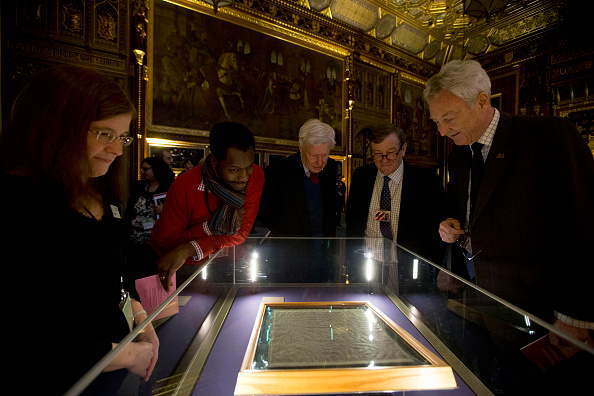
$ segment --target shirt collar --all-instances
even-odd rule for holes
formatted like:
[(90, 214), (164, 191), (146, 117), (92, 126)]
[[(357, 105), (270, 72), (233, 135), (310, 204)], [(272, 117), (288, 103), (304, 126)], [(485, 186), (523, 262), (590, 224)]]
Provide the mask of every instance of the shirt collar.
[(495, 132), (497, 128), (500, 117), (500, 112), (494, 107), (494, 115), (489, 125), (485, 131), (481, 136), (478, 141), (478, 142), (483, 144), (485, 146), (491, 146), (494, 136)]
[[(301, 162), (305, 173), (307, 177), (311, 177), (310, 176), (312, 172), (307, 168), (303, 162), (303, 161)], [(322, 170), (323, 172), (323, 169)]]
[(382, 179), (383, 181), (384, 176), (388, 176), (391, 180), (391, 181), (395, 181), (397, 182), (402, 178), (404, 165), (404, 161), (402, 161), (398, 168), (393, 172), (391, 174), (387, 175), (382, 174), (378, 169), (377, 174), (377, 179)]
[(302, 166), (307, 177), (309, 177), (311, 173), (311, 171), (307, 168), (303, 162), (302, 160)]

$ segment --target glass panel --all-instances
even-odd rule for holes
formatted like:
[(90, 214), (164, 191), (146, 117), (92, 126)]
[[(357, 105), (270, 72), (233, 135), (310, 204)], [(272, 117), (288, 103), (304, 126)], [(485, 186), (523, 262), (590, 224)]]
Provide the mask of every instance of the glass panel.
[[(151, 376), (146, 382), (143, 378), (124, 369), (102, 374), (103, 367), (113, 361), (117, 361), (119, 352), (126, 355), (129, 344), (143, 341), (140, 335), (146, 321), (134, 328), (133, 332), (118, 345), (121, 349), (107, 355), (97, 364), (102, 366), (92, 370), (81, 378), (81, 382), (73, 386), (67, 395), (78, 395), (84, 388), (88, 394), (109, 395), (144, 395), (149, 396), (156, 392), (176, 387), (185, 371), (180, 366), (186, 365), (185, 361), (197, 353), (213, 323), (213, 314), (217, 310), (221, 300), (225, 299), (232, 287), (233, 279), (233, 260), (228, 258), (229, 250), (219, 252), (220, 258), (217, 266), (183, 266), (176, 274), (179, 311), (175, 315), (151, 321), (159, 341), (158, 360)], [(160, 311), (160, 306), (155, 312)]]
[[(485, 389), (495, 394), (536, 394), (544, 388), (558, 389), (563, 377), (576, 384), (587, 382), (594, 366), (594, 348), (562, 334), (542, 318), (535, 317), (444, 270), (448, 257), (436, 265), (389, 241), (378, 239), (335, 238), (329, 239), (287, 238), (267, 238), (249, 237), (244, 244), (222, 250), (204, 266), (183, 266), (177, 273), (179, 313), (154, 324), (160, 344), (157, 366), (148, 382), (123, 370), (116, 371), (134, 390), (126, 394), (148, 395), (177, 389), (180, 394), (232, 395), (262, 299), (272, 297), (294, 302), (369, 301), (412, 336), (450, 364), (458, 376), (456, 395), (480, 393)], [(111, 394), (114, 385), (122, 386), (122, 378), (101, 374), (102, 368), (89, 374), (103, 386), (98, 393)], [(563, 357), (563, 362), (544, 372), (526, 356), (538, 356)], [(289, 363), (338, 368), (347, 358), (316, 362), (298, 361)], [(327, 337), (337, 337), (334, 329), (313, 341), (320, 349), (329, 348)], [(547, 346), (549, 334), (562, 336), (562, 349), (551, 349)], [(257, 369), (265, 366), (268, 352), (264, 341)], [(366, 357), (350, 364), (369, 365), (373, 359)], [(137, 341), (138, 328), (123, 343)], [(372, 333), (374, 338), (386, 333), (377, 326)], [(107, 355), (106, 360), (113, 361), (114, 355)], [(274, 325), (272, 313), (267, 319)], [(544, 342), (544, 352), (539, 345)], [(548, 362), (534, 358), (536, 362)]]
[(348, 307), (342, 306), (330, 306), (326, 308), (285, 308), (267, 307), (262, 322), (252, 369), (259, 370), (297, 368), (334, 368), (429, 365), (429, 361), (413, 348), (366, 305)]
[[(567, 381), (584, 382), (588, 372), (594, 365), (593, 349), (582, 343), (577, 346), (545, 320), (534, 316), (458, 277), (441, 267), (427, 261), (405, 249), (398, 247), (397, 260), (388, 264), (382, 280), (386, 293), (405, 305), (416, 319), (420, 320), (437, 339), (442, 343), (494, 394), (539, 394), (551, 389), (559, 389)], [(560, 348), (552, 346), (549, 340), (549, 333), (565, 338)]]

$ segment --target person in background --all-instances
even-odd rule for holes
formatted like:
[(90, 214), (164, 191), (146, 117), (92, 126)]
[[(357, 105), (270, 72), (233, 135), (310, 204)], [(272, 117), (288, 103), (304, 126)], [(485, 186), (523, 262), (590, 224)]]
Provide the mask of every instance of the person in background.
[[(133, 280), (126, 274), (124, 227), (120, 210), (120, 156), (131, 141), (129, 129), (135, 108), (114, 80), (90, 69), (64, 65), (47, 68), (31, 77), (14, 101), (0, 140), (0, 180), (5, 192), (0, 197), (2, 230), (0, 234), (2, 261), (22, 275), (22, 282), (9, 282), (8, 295), (15, 299), (4, 310), (11, 323), (4, 332), (17, 347), (10, 352), (9, 378), (16, 379), (24, 370), (35, 379), (23, 385), (30, 394), (62, 394), (122, 340), (135, 324), (140, 324), (147, 316), (135, 295)], [(152, 325), (148, 324), (137, 341), (127, 345), (84, 392), (114, 394), (128, 372), (136, 374), (148, 381), (158, 357), (159, 342)], [(41, 355), (48, 364), (33, 364)], [(112, 385), (111, 389), (102, 388), (101, 384)]]
[(241, 124), (230, 122), (214, 124), (209, 136), (211, 153), (202, 164), (179, 176), (170, 187), (161, 217), (156, 222), (151, 234), (151, 244), (160, 257), (158, 261), (158, 271), (164, 288), (169, 291), (173, 274), (184, 264), (197, 264), (220, 248), (242, 244), (249, 234), (256, 218), (264, 181), (264, 172), (259, 166), (254, 164), (255, 152), (255, 140), (248, 128)]
[(173, 169), (174, 159), (171, 150), (167, 148), (163, 148), (158, 151), (157, 156), (158, 157), (162, 159), (169, 167), (171, 169)]
[[(452, 271), (475, 282), (479, 286), (535, 316), (552, 323), (554, 327), (592, 345), (594, 324), (592, 247), (594, 243), (594, 157), (570, 120), (560, 118), (515, 116), (498, 111), (490, 104), (491, 82), (487, 73), (477, 61), (451, 61), (426, 82), (424, 97), (429, 106), (430, 115), (441, 135), (452, 139), (457, 146), (450, 155), (448, 193), (449, 215), (440, 224), (439, 233), (443, 241), (452, 244)], [(531, 381), (524, 375), (514, 385), (543, 386), (547, 392), (554, 392), (555, 386), (560, 386), (561, 393), (568, 392), (573, 380), (547, 381), (553, 377), (548, 374)], [(580, 363), (573, 366), (574, 378), (588, 379), (592, 371), (591, 361), (588, 369)], [(527, 333), (518, 331), (512, 338), (509, 333), (500, 338), (508, 342), (517, 340), (519, 346), (525, 346)], [(524, 357), (511, 354), (505, 361), (506, 366), (518, 368)], [(549, 338), (553, 344), (560, 345), (557, 335), (550, 333)], [(518, 369), (514, 373), (525, 373)]]
[(303, 124), (299, 131), (299, 151), (266, 167), (266, 179), (260, 204), (259, 221), (275, 236), (288, 236), (331, 237), (336, 235), (336, 196), (337, 162), (329, 157), (330, 151), (335, 145), (335, 133), (331, 126), (316, 119), (310, 119)]
[(189, 170), (196, 166), (196, 165), (195, 161), (191, 158), (186, 158), (183, 163), (185, 170)]
[(196, 164), (193, 158), (189, 157), (183, 160), (183, 166), (184, 170), (179, 174), (182, 174), (188, 170), (189, 170), (196, 166)]
[(146, 157), (141, 163), (140, 167), (142, 176), (142, 180), (135, 182), (131, 188), (130, 197), (126, 206), (125, 223), (128, 227), (128, 258), (128, 263), (135, 279), (143, 278), (147, 276), (156, 274), (156, 262), (157, 256), (150, 245), (151, 230), (162, 211), (164, 198), (155, 202), (153, 197), (167, 192), (175, 177), (174, 173), (164, 161), (157, 157)]
[(346, 187), (345, 183), (342, 180), (342, 174), (337, 174), (336, 185), (337, 190), (336, 203), (336, 222), (337, 226), (341, 226), (341, 219), (344, 206), (345, 205)]
[(373, 129), (370, 137), (373, 163), (355, 169), (350, 187), (346, 216), (347, 236), (358, 237), (386, 238), (411, 250), (415, 253), (437, 264), (441, 264), (445, 253), (445, 246), (435, 231), (445, 213), (445, 191), (438, 176), (404, 161), (407, 146), (405, 133), (402, 129), (392, 124), (386, 124)]

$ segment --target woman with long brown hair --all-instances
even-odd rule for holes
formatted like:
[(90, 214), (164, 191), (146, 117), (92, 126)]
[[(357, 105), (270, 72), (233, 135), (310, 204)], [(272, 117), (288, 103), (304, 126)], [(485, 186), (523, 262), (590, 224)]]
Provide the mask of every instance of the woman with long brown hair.
[[(121, 156), (132, 140), (128, 131), (135, 111), (127, 96), (113, 79), (92, 70), (70, 66), (58, 66), (43, 70), (32, 77), (16, 97), (0, 140), (0, 185), (4, 186), (0, 199), (2, 225), (0, 233), (1, 254), (6, 268), (16, 270), (19, 282), (8, 281), (10, 294), (14, 299), (6, 312), (11, 321), (8, 338), (17, 345), (16, 353), (10, 357), (12, 367), (21, 371), (26, 367), (33, 367), (35, 380), (25, 385), (28, 394), (62, 394), (129, 333), (132, 327), (147, 317), (138, 300), (128, 298), (136, 292), (126, 272), (123, 228), (119, 195)], [(141, 335), (139, 342), (130, 343), (107, 367), (103, 376), (111, 376), (105, 382), (111, 385), (120, 384), (128, 371), (148, 379), (157, 360), (159, 341), (150, 324)], [(46, 364), (36, 365), (41, 356)], [(32, 388), (39, 387), (44, 390), (36, 393)]]

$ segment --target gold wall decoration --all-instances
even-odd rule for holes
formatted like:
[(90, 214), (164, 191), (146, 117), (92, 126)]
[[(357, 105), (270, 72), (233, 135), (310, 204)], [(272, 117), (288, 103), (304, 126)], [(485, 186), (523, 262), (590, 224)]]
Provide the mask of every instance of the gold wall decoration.
[[(328, 3), (315, 2), (316, 7), (328, 4), (326, 9), (316, 12), (291, 1), (283, 0), (262, 0), (257, 2), (250, 0), (238, 0), (233, 4), (233, 8), (239, 9), (265, 19), (272, 20), (276, 23), (312, 36), (324, 41), (332, 42), (341, 47), (388, 65), (405, 70), (410, 73), (427, 78), (439, 71), (437, 67), (421, 60), (405, 50), (373, 36), (375, 32), (375, 28), (378, 24), (362, 23), (371, 29), (368, 33), (364, 32), (360, 26), (347, 25), (348, 17), (342, 21), (334, 17), (331, 4), (335, 4), (334, 0)], [(367, 1), (353, 0), (352, 3), (357, 3), (360, 8)], [(377, 8), (366, 3), (366, 10)], [(355, 16), (360, 19), (359, 25), (365, 19)], [(381, 31), (380, 35), (386, 35), (385, 31)], [(316, 10), (311, 1), (312, 8)], [(389, 31), (394, 30), (387, 27)], [(347, 1), (343, 0), (341, 4)]]
[(557, 24), (561, 19), (562, 9), (561, 5), (547, 10), (534, 14), (513, 22), (495, 28), (489, 35), (490, 42), (495, 45), (500, 46), (512, 41), (544, 29), (552, 25)]
[(119, 15), (117, 10), (114, 6), (114, 4), (104, 3), (96, 9), (97, 15), (96, 27), (97, 35), (101, 38), (108, 41), (116, 41), (117, 36), (118, 22)]
[(347, 23), (364, 31), (369, 31), (376, 25), (379, 19), (379, 8), (365, 0), (333, 0), (330, 4), (330, 9), (332, 13), (332, 17), (339, 20)]
[(136, 33), (135, 42), (136, 40), (136, 46), (142, 49), (145, 44), (145, 38), (146, 40), (149, 18), (148, 20), (149, 9), (148, 4), (148, 0), (134, 0), (132, 3), (133, 8), (132, 13), (134, 20), (134, 29)]
[(61, 15), (61, 23), (63, 28), (68, 31), (75, 33), (81, 33), (83, 29), (84, 25), (83, 21), (84, 19), (84, 3), (81, 1), (71, 1), (65, 4), (62, 4)]
[(205, 142), (212, 125), (217, 122), (228, 121), (240, 122), (248, 127), (255, 136), (259, 147), (291, 151), (296, 150), (299, 127), (309, 118), (317, 118), (332, 126), (336, 132), (337, 145), (333, 154), (346, 153), (346, 141), (345, 114), (346, 108), (345, 59), (349, 52), (338, 46), (286, 28), (281, 24), (252, 16), (229, 7), (221, 8), (215, 16), (212, 10), (195, 2), (167, 2), (155, 0), (150, 21), (148, 58), (150, 75), (147, 90), (147, 131), (149, 137), (175, 138)]

